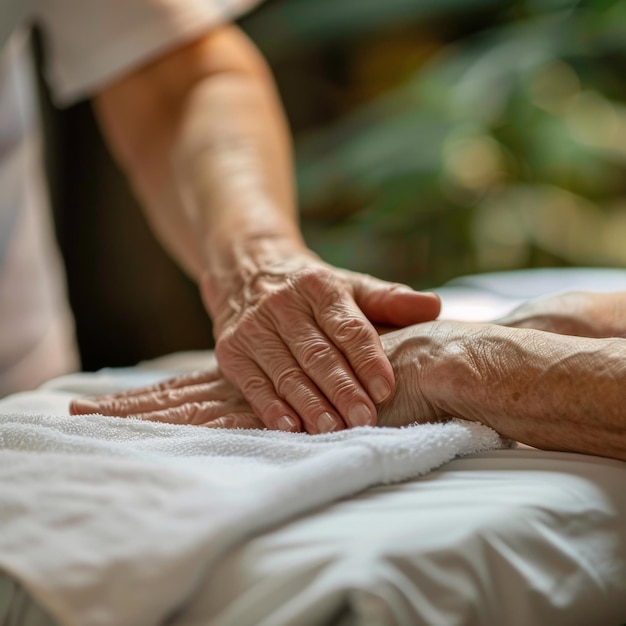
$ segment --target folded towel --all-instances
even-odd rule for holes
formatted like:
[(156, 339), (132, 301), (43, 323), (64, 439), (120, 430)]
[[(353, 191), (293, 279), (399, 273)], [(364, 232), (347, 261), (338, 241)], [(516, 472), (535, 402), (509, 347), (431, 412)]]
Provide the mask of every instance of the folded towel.
[[(173, 624), (184, 624), (184, 618), (176, 616), (225, 551), (251, 535), (314, 508), (379, 484), (395, 482), (422, 475), (455, 457), (504, 446), (498, 435), (486, 427), (457, 420), (442, 424), (417, 425), (403, 429), (359, 428), (320, 436), (264, 431), (226, 431), (102, 417), (10, 413), (11, 402), (0, 404), (0, 567), (18, 579), (63, 626), (152, 626), (170, 619)], [(26, 407), (28, 396), (22, 396), (17, 404)]]

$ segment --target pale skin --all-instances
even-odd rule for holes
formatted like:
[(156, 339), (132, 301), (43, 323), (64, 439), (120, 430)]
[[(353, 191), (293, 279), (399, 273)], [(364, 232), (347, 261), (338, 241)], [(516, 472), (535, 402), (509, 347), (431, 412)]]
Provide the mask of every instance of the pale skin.
[[(386, 354), (392, 363), (397, 383), (396, 394), (379, 405), (379, 426), (400, 426), (415, 422), (442, 421), (454, 416), (488, 425), (505, 437), (542, 449), (591, 454), (626, 461), (626, 292), (610, 294), (568, 294), (525, 305), (497, 323), (473, 323), (432, 321), (394, 331), (381, 337)], [(72, 413), (100, 413), (119, 416), (134, 416), (144, 419), (227, 428), (258, 428), (263, 426), (248, 403), (221, 375), (215, 365), (208, 370), (173, 379), (155, 387), (105, 397), (74, 401)]]
[(223, 26), (132, 72), (104, 88), (94, 99), (96, 113), (112, 150), (131, 181), (158, 238), (199, 285), (206, 309), (213, 319), (217, 354), (223, 376), (238, 390), (267, 427), (291, 431), (327, 432), (350, 426), (376, 424), (376, 405), (392, 396), (395, 385), (394, 372), (373, 324), (401, 327), (437, 318), (440, 305), (437, 296), (329, 266), (308, 250), (299, 231), (295, 201), (289, 133), (271, 75), (255, 47), (234, 26)]

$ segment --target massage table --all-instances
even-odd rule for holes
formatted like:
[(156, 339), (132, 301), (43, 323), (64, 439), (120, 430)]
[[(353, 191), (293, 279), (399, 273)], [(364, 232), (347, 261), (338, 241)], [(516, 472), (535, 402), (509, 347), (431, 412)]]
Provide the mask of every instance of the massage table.
[[(361, 625), (593, 625), (619, 626), (626, 623), (626, 463), (588, 455), (541, 451), (522, 446), (469, 454), (451, 461), (421, 477), (393, 484), (380, 485), (297, 515), (232, 545), (189, 599), (181, 613), (170, 617), (170, 624), (227, 626), (304, 624)], [(580, 269), (575, 270), (541, 270), (481, 275), (458, 279), (437, 290), (443, 301), (442, 318), (486, 321), (505, 314), (522, 301), (573, 288), (595, 291), (625, 290), (626, 270)], [(110, 388), (127, 388), (201, 366), (205, 355), (195, 353), (176, 355), (128, 369), (80, 375), (78, 388), (75, 376), (51, 381), (41, 390), (0, 401), (0, 412), (15, 406), (40, 408), (50, 393), (73, 393), (103, 379)], [(0, 578), (0, 626), (61, 626), (20, 583), (6, 575)]]

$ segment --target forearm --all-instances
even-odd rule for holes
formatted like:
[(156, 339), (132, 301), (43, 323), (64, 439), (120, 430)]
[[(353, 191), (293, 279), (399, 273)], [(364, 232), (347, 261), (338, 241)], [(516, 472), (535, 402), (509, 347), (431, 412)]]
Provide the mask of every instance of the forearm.
[(279, 238), (292, 247), (303, 246), (298, 232), (292, 185), (291, 154), (286, 124), (268, 71), (259, 55), (242, 34), (232, 27), (224, 27), (136, 72), (106, 89), (96, 100), (96, 108), (114, 152), (129, 176), (155, 230), (165, 245), (198, 281), (208, 267), (217, 272), (232, 272), (236, 264), (242, 264), (247, 241), (254, 252), (264, 238)]
[(533, 330), (504, 328), (493, 325), (466, 325), (466, 332), (455, 335), (445, 347), (440, 366), (434, 366), (427, 382), (428, 396), (442, 414), (453, 415), (487, 424), (505, 436), (538, 448), (588, 453), (626, 460), (626, 339), (594, 339), (557, 335)]
[(233, 305), (232, 294), (254, 293), (257, 280), (262, 278), (275, 267), (285, 270), (283, 263), (295, 255), (309, 254), (300, 234), (294, 196), (291, 150), (289, 136), (281, 109), (268, 77), (224, 74), (207, 80), (196, 88), (189, 102), (188, 113), (176, 146), (175, 165), (178, 181), (200, 242), (202, 269), (200, 280), (206, 303), (218, 328), (222, 325), (221, 314), (228, 315)]
[(518, 328), (533, 328), (563, 334), (591, 337), (626, 337), (626, 292), (605, 293), (569, 292), (526, 303), (505, 317), (497, 321), (497, 323)]

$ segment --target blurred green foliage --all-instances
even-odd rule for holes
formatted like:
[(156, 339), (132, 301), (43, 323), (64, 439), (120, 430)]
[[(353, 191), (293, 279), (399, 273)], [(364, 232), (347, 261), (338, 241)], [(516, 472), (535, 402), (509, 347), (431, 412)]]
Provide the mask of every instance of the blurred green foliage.
[(312, 247), (332, 263), (425, 288), (467, 272), (551, 265), (626, 265), (626, 1), (529, 0), (508, 2), (489, 0), (274, 0), (249, 18), (244, 26), (266, 53), (274, 69), (292, 121), (297, 144), (299, 193), (305, 233)]

